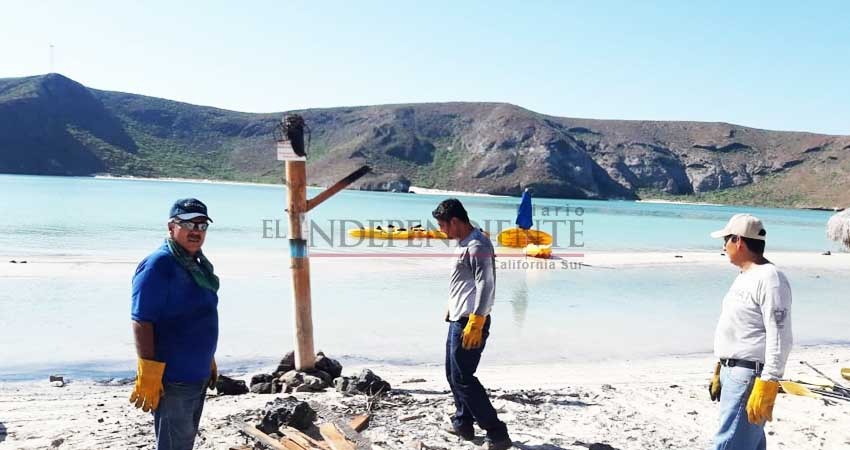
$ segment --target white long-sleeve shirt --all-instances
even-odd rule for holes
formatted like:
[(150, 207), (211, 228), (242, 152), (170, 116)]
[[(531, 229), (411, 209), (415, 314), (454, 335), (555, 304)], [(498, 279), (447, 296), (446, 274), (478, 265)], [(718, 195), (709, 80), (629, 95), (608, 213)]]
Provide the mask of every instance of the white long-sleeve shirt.
[(793, 342), (791, 322), (791, 308), (792, 298), (790, 285), (785, 275), (772, 264), (754, 265), (738, 275), (722, 302), (722, 310), (715, 334), (714, 349), (715, 356), (722, 359), (735, 359), (759, 362), (764, 363), (761, 378), (765, 380), (778, 380), (783, 377), (785, 367)]
[(453, 260), (453, 269), (451, 277), (448, 304), (448, 320), (456, 321), (472, 313), (482, 316), (489, 315), (494, 303), (495, 291), (495, 252), (492, 244), (488, 237), (475, 228), (466, 238), (459, 242), (455, 252), (457, 258)]

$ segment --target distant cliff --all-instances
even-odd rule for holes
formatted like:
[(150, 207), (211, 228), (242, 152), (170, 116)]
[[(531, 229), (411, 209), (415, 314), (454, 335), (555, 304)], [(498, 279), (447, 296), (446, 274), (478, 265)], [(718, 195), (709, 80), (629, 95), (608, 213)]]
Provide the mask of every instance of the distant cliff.
[[(538, 196), (599, 199), (653, 197), (718, 200), (722, 202), (814, 207), (848, 206), (850, 199), (850, 137), (796, 132), (768, 131), (721, 123), (594, 120), (546, 116), (506, 103), (439, 103), (300, 110), (312, 130), (308, 172), (310, 184), (327, 185), (366, 162), (376, 173), (359, 184), (365, 189), (404, 190), (409, 183), (423, 187), (514, 195), (531, 186)], [(275, 160), (272, 129), (283, 113), (249, 114), (143, 96), (91, 89), (58, 74), (0, 80), (0, 173), (83, 175), (102, 173), (155, 177), (178, 177), (277, 182), (282, 178), (282, 163)]]

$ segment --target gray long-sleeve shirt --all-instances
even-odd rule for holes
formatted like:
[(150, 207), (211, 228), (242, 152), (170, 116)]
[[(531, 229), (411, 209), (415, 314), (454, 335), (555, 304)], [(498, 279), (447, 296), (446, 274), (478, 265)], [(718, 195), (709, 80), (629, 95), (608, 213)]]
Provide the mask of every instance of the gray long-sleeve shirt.
[(723, 300), (721, 313), (715, 334), (714, 351), (716, 356), (723, 359), (737, 359), (760, 362), (764, 364), (761, 378), (765, 380), (777, 380), (783, 377), (787, 359), (792, 347), (793, 341), (791, 325), (791, 288), (786, 276), (772, 264), (753, 265), (749, 270), (739, 274)]
[(494, 302), (495, 292), (495, 253), (491, 240), (476, 228), (464, 239), (459, 242), (455, 252), (457, 256), (453, 261), (453, 268), (450, 283), (448, 306), (448, 318), (452, 321), (456, 321), (473, 313), (482, 316), (489, 315)]

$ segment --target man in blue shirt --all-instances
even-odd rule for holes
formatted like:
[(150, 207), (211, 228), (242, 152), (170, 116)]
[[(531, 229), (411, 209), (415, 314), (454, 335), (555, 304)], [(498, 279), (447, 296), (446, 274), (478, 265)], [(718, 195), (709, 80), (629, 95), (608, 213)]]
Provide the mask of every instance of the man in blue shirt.
[(214, 359), (218, 336), (217, 293), (219, 281), (210, 263), (201, 250), (211, 220), (203, 203), (192, 198), (177, 200), (171, 208), (168, 224), (169, 237), (164, 244), (140, 263), (133, 278), (131, 315), (138, 360), (138, 374), (130, 402), (145, 412), (153, 411), (158, 450), (191, 450), (197, 433), (207, 387), (214, 389), (218, 371)]

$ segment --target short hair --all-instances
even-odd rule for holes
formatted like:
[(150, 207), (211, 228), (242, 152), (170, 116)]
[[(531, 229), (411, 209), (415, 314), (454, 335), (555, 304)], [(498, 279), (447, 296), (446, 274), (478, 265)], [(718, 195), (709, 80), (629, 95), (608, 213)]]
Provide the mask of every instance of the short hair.
[(439, 221), (449, 222), (453, 218), (457, 218), (465, 223), (470, 223), (470, 222), (467, 212), (460, 201), (455, 198), (450, 198), (441, 202), (432, 213), (432, 216)]
[(759, 256), (763, 256), (766, 242), (763, 240), (748, 238), (742, 236), (738, 238), (740, 238), (745, 244), (748, 249), (753, 253)]

